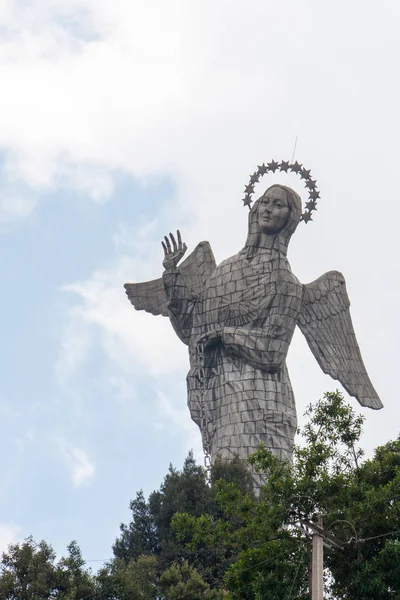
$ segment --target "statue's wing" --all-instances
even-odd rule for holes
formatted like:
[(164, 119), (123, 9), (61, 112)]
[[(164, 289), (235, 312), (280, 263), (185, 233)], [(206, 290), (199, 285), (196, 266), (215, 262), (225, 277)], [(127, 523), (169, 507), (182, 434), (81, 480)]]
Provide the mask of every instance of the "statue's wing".
[[(179, 268), (185, 280), (186, 285), (197, 294), (215, 269), (216, 263), (209, 242), (200, 242), (193, 251), (179, 266)], [(159, 315), (168, 316), (167, 303), (167, 299), (164, 291), (163, 280), (160, 278), (151, 281), (139, 283), (126, 283), (124, 286), (128, 297), (130, 301), (137, 310), (144, 310), (154, 315)]]
[(335, 270), (325, 274), (313, 282), (303, 286), (303, 298), (301, 312), (298, 320), (298, 324), (322, 370), (341, 383), (348, 393), (357, 399), (361, 405), (376, 409), (381, 409), (383, 405), (376, 392), (370, 380), (363, 362), (353, 327), (349, 308), (350, 304), (343, 275)]
[(166, 306), (167, 300), (164, 290), (162, 277), (151, 281), (139, 283), (127, 283), (124, 285), (128, 298), (135, 308), (137, 310), (144, 310), (154, 315), (159, 315), (168, 316), (168, 311)]
[(196, 247), (190, 255), (179, 266), (180, 271), (184, 277), (186, 285), (196, 293), (197, 295), (216, 268), (216, 263), (210, 244), (206, 241), (201, 241)]

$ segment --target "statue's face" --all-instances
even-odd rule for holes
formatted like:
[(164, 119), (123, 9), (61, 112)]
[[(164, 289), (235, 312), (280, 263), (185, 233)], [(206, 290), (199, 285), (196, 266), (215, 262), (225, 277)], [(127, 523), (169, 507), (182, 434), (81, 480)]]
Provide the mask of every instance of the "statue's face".
[(258, 212), (259, 226), (262, 232), (265, 233), (270, 234), (279, 232), (286, 224), (290, 213), (286, 191), (278, 187), (271, 187), (260, 200)]

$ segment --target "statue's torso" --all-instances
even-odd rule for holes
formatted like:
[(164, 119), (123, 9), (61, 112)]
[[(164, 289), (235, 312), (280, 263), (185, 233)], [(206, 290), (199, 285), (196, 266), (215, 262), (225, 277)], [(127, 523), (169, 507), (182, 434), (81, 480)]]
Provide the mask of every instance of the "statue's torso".
[(301, 298), (301, 286), (292, 273), (286, 257), (279, 253), (260, 250), (250, 261), (244, 251), (226, 260), (217, 267), (199, 295), (193, 313), (193, 326), (189, 346), (191, 368), (188, 375), (188, 398), (192, 416), (204, 432), (205, 422), (211, 444), (212, 457), (218, 455), (230, 459), (235, 453), (245, 459), (262, 441), (284, 459), (290, 455), (296, 423), (296, 415), (293, 395), (285, 363), (279, 372), (273, 373), (253, 366), (244, 360), (230, 355), (222, 343), (206, 351), (203, 359), (205, 382), (199, 386), (200, 363), (196, 343), (200, 335), (218, 328), (241, 328), (245, 330), (259, 326), (268, 335), (268, 317), (271, 311), (277, 314), (282, 296), (290, 288), (290, 292)]
[(200, 293), (193, 314), (193, 325), (190, 345), (194, 345), (199, 336), (215, 328), (227, 326), (240, 327), (266, 318), (271, 305), (280, 293), (284, 293), (286, 284), (301, 286), (292, 273), (286, 257), (278, 253), (265, 250), (260, 250), (254, 257), (249, 260), (245, 252), (241, 252), (222, 262), (215, 270)]

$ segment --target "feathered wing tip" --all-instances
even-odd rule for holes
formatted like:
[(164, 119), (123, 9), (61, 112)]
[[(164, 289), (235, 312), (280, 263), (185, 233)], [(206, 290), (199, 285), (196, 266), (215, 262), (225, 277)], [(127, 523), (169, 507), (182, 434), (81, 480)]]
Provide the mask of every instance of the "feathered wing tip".
[(166, 305), (167, 301), (164, 290), (162, 278), (140, 283), (126, 283), (124, 286), (128, 298), (136, 310), (144, 310), (154, 315), (168, 316), (168, 311)]
[(349, 308), (350, 304), (343, 275), (335, 270), (325, 274), (313, 282), (303, 286), (303, 299), (301, 312), (298, 320), (298, 324), (311, 350), (322, 370), (333, 378), (339, 381), (350, 395), (356, 398), (361, 405), (374, 409), (381, 409), (383, 405), (370, 380), (362, 359), (352, 322)]

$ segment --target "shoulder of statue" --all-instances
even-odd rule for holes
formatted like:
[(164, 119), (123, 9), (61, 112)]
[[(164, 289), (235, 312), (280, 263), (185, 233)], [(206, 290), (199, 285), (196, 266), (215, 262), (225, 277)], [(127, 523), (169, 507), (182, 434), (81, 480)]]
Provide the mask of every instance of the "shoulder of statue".
[(231, 264), (237, 263), (240, 257), (240, 253), (237, 254), (232, 256), (222, 261), (216, 268), (216, 270), (218, 270)]
[(290, 265), (285, 256), (285, 260), (280, 262), (280, 268), (276, 270), (276, 283), (287, 288), (288, 286), (302, 290), (303, 286), (299, 279), (295, 276), (291, 270)]

